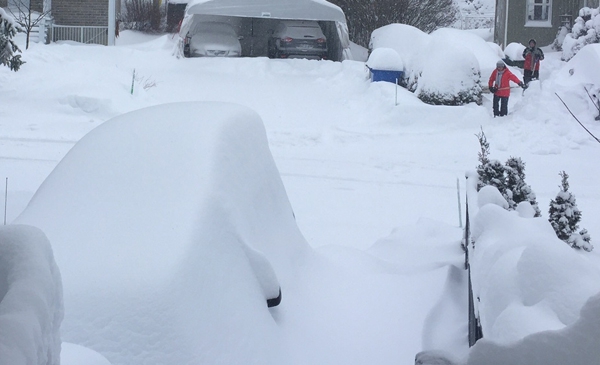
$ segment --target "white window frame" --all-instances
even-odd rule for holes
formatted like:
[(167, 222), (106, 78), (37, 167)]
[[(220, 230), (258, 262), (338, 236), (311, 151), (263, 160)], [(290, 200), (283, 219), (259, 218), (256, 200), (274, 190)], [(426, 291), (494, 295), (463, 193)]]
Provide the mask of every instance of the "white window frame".
[[(526, 15), (525, 27), (552, 27), (552, 0), (526, 0)], [(542, 7), (542, 13), (546, 7), (547, 13), (547, 19), (541, 20), (530, 19), (530, 14), (533, 14), (535, 7)]]

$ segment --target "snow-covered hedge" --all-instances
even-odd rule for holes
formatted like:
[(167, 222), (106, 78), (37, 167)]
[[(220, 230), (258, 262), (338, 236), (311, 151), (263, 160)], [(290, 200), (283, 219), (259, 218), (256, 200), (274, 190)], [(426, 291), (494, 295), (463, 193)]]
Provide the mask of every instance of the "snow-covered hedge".
[(477, 35), (467, 31), (446, 28), (438, 29), (429, 35), (411, 26), (400, 24), (391, 24), (375, 30), (372, 34), (370, 48), (373, 52), (380, 48), (391, 48), (399, 54), (404, 66), (404, 79), (402, 83), (411, 91), (415, 92), (421, 100), (427, 103), (437, 105), (460, 105), (472, 102), (481, 102), (481, 75), (491, 73), (499, 59), (505, 58), (503, 54), (496, 45), (490, 44)]
[(60, 361), (61, 340), (59, 331), (63, 316), (62, 287), (61, 276), (55, 262), (51, 246), (44, 233), (35, 227), (23, 225), (8, 225), (0, 228), (0, 365), (58, 365)]
[(565, 36), (562, 42), (562, 59), (568, 61), (586, 45), (596, 43), (600, 43), (600, 7), (596, 9), (585, 7), (580, 10), (579, 15), (576, 19), (571, 32)]
[(431, 44), (431, 48), (445, 55), (443, 61), (436, 57), (426, 58), (423, 63), (423, 67), (417, 83), (416, 93), (420, 99), (426, 103), (436, 105), (461, 105), (473, 102), (481, 103), (481, 94), (482, 90), (480, 81), (481, 75), (478, 61), (468, 49), (449, 45), (441, 39), (434, 39)]

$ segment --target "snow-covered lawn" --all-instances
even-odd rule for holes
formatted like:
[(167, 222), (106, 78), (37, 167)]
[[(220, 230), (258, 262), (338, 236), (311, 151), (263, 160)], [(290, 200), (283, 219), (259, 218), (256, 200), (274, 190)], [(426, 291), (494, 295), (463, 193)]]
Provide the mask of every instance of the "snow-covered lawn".
[[(566, 170), (583, 216), (582, 223), (594, 240), (599, 238), (600, 198), (596, 182), (600, 146), (573, 119), (553, 93), (557, 92), (592, 133), (600, 136), (600, 125), (593, 119), (597, 113), (584, 92), (581, 81), (570, 78), (558, 54), (549, 52), (542, 64), (540, 89), (513, 90), (507, 118), (492, 118), (490, 95), (485, 95), (483, 106), (446, 107), (425, 105), (413, 94), (388, 83), (370, 83), (364, 63), (353, 61), (339, 63), (302, 60), (236, 59), (178, 59), (172, 56), (174, 41), (171, 36), (150, 37), (124, 31), (114, 47), (86, 46), (71, 44), (34, 45), (22, 55), (26, 62), (17, 74), (0, 67), (0, 177), (8, 177), (8, 222), (15, 220), (37, 189), (74, 144), (95, 127), (120, 114), (158, 104), (185, 101), (221, 101), (237, 103), (255, 110), (265, 124), (268, 143), (302, 234), (314, 252), (289, 290), (294, 293), (277, 308), (269, 312), (281, 335), (281, 348), (289, 364), (332, 364), (413, 363), (414, 355), (423, 349), (439, 348), (466, 355), (466, 283), (462, 263), (457, 192), (457, 179), (464, 202), (465, 171), (475, 169), (479, 147), (476, 135), (483, 128), (491, 145), (491, 157), (503, 161), (514, 155), (526, 161), (527, 180), (537, 195), (544, 220), (550, 200), (556, 196), (560, 182), (559, 171)], [(138, 354), (103, 352), (104, 345), (67, 330), (62, 340), (87, 346), (103, 354), (113, 365), (131, 363)], [(597, 251), (582, 254), (597, 267), (600, 261)], [(594, 72), (584, 61), (573, 73)], [(519, 340), (523, 334), (516, 331), (502, 335)], [(65, 302), (65, 323), (69, 322), (69, 302)], [(127, 346), (128, 337), (114, 339)], [(136, 76), (132, 93), (133, 70)]]

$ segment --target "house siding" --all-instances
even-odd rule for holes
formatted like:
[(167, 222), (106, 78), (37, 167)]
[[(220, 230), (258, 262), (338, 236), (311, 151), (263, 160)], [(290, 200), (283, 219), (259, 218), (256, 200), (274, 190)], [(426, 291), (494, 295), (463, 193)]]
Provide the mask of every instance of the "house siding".
[[(507, 38), (505, 44), (504, 35), (504, 19), (506, 15), (504, 11), (507, 0), (497, 0), (496, 9), (496, 25), (502, 27), (495, 32), (495, 42), (501, 45), (512, 43), (514, 42), (523, 44), (527, 44), (529, 39), (534, 38), (539, 46), (545, 46), (549, 45), (554, 41), (561, 23), (561, 15), (570, 15), (572, 21), (578, 16), (578, 12), (584, 5), (584, 0), (552, 0), (551, 17), (550, 27), (541, 27), (527, 26), (526, 22), (527, 0), (509, 0), (508, 27), (506, 32)], [(588, 0), (588, 4), (596, 2), (596, 0)]]
[(61, 25), (80, 26), (108, 26), (108, 0), (52, 0), (52, 16), (53, 14), (55, 24)]
[(30, 6), (32, 10), (38, 12), (42, 12), (43, 10), (43, 0), (30, 0)]

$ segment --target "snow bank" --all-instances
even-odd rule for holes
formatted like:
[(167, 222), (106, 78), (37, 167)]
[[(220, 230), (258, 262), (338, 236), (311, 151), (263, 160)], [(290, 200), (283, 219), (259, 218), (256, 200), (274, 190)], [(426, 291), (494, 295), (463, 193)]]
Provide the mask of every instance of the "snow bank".
[(484, 338), (500, 344), (506, 344), (523, 339), (527, 335), (546, 330), (560, 329), (575, 322), (583, 305), (591, 296), (600, 291), (600, 268), (588, 257), (574, 250), (558, 239), (547, 220), (543, 219), (522, 218), (517, 213), (507, 211), (496, 204), (488, 204), (481, 207), (472, 223), (472, 238), (475, 242), (474, 250), (471, 254), (471, 264), (474, 296), (478, 299), (478, 306)]
[(61, 348), (61, 365), (112, 365), (105, 357), (94, 351), (88, 348), (78, 345), (70, 343), (63, 342)]
[(591, 44), (584, 47), (570, 60), (559, 70), (555, 81), (560, 84), (565, 85), (579, 85), (593, 84), (600, 88), (600, 70), (597, 66), (600, 62), (600, 44)]
[(61, 342), (59, 330), (63, 316), (62, 289), (60, 273), (55, 263), (51, 247), (44, 233), (37, 228), (23, 225), (0, 226), (0, 365), (59, 365)]
[(579, 318), (575, 323), (559, 331), (546, 331), (528, 336), (512, 345), (501, 345), (485, 339), (478, 341), (472, 349), (466, 365), (561, 365), (565, 364), (576, 365), (584, 365), (597, 364), (600, 357), (600, 346), (598, 346), (600, 335), (600, 293), (589, 299), (581, 310)]
[(114, 364), (167, 363), (190, 364), (223, 363), (270, 363), (278, 361), (281, 349), (279, 330), (264, 300), (278, 291), (277, 274), (285, 297), (286, 287), (294, 275), (293, 268), (308, 247), (298, 230), (283, 186), (268, 147), (265, 131), (259, 116), (248, 108), (229, 103), (190, 102), (169, 104), (143, 109), (114, 118), (91, 131), (74, 146), (45, 181), (17, 221), (35, 224), (46, 230), (63, 273), (67, 314), (63, 328), (64, 340), (96, 350)]

